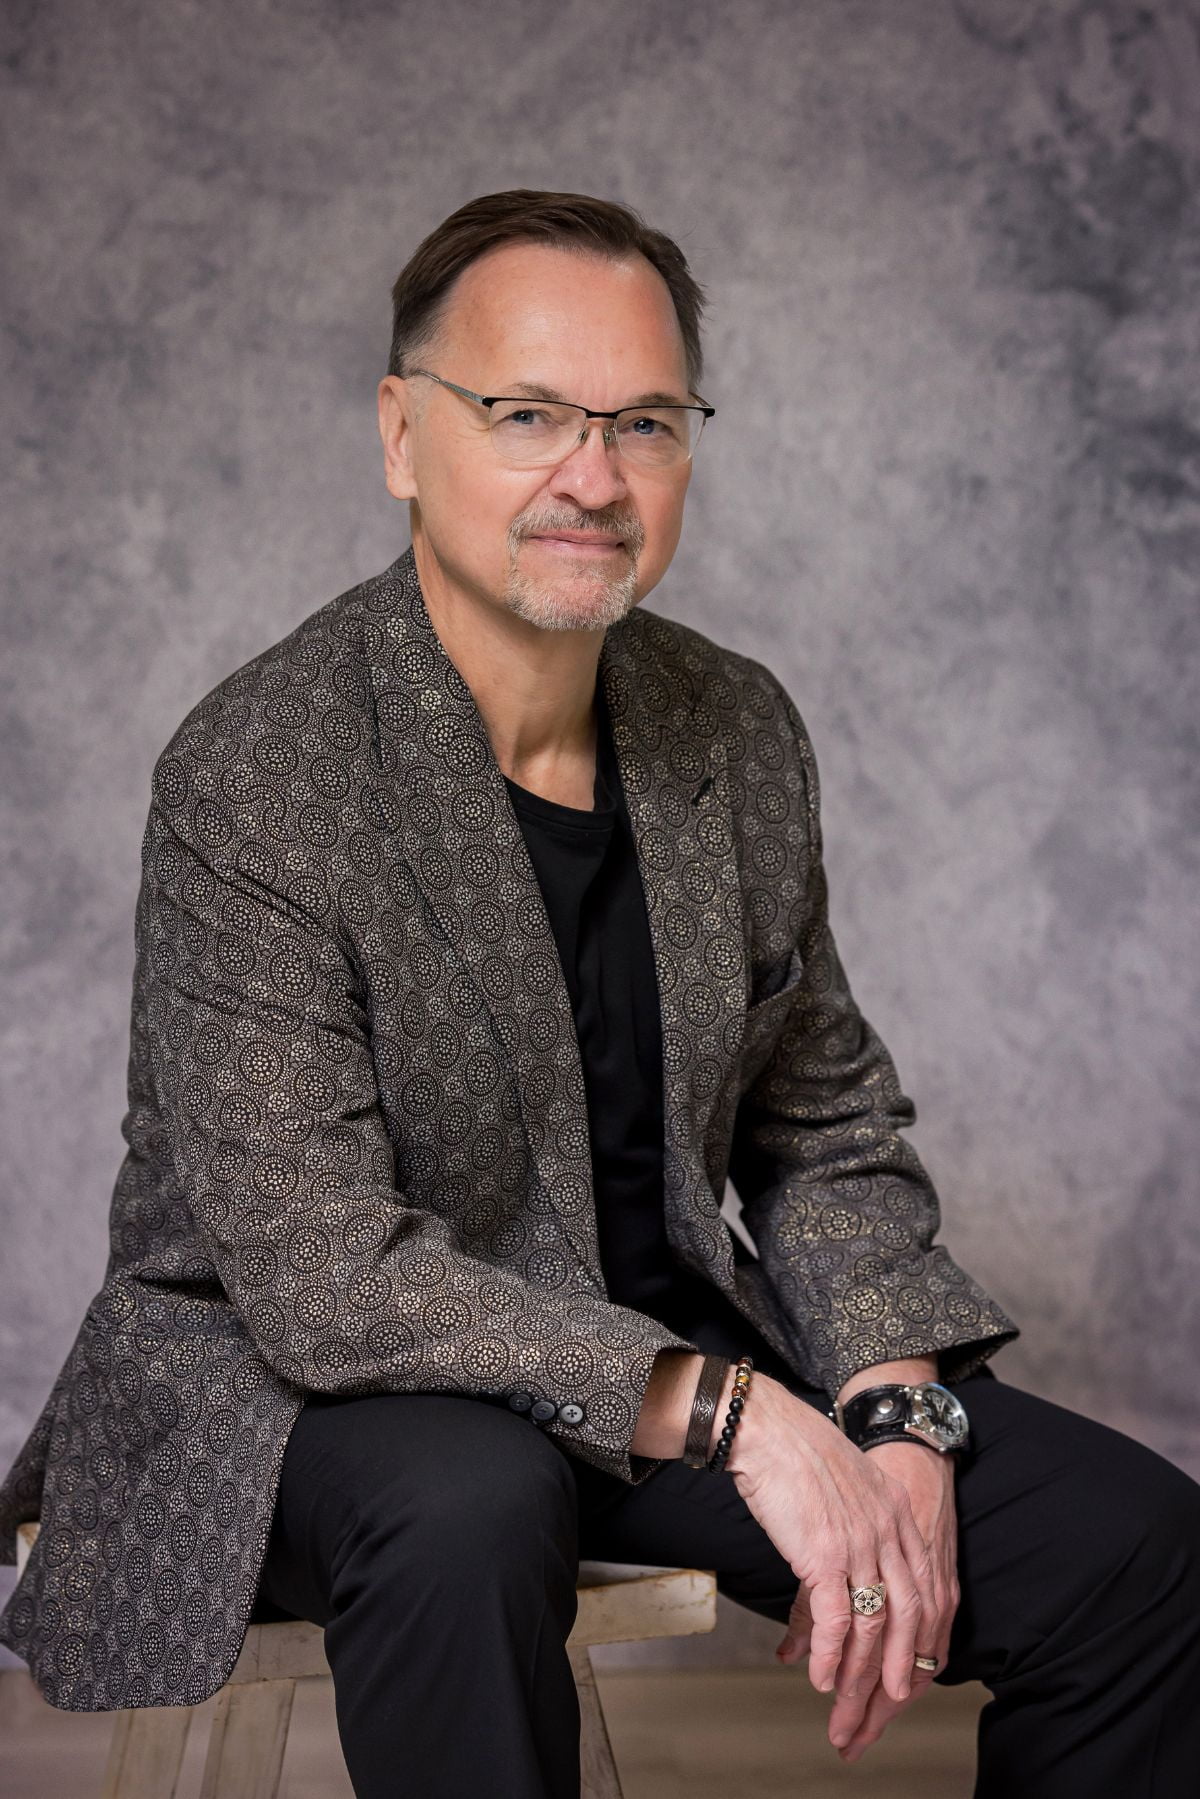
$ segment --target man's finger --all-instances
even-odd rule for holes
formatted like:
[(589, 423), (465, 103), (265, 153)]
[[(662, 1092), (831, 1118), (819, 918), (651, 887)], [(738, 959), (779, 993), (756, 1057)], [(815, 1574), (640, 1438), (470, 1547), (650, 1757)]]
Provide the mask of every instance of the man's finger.
[(838, 1679), (835, 1701), (828, 1722), (829, 1739), (836, 1746), (850, 1742), (862, 1724), (873, 1696), (879, 1687), (882, 1639), (876, 1636), (869, 1665), (853, 1686), (844, 1686), (841, 1673)]
[[(845, 1638), (835, 1683), (839, 1701), (853, 1712), (855, 1725), (879, 1679), (882, 1657), (882, 1645), (887, 1620), (885, 1611), (869, 1614), (852, 1613), (851, 1626)], [(860, 1571), (852, 1581), (853, 1587), (872, 1586), (879, 1580), (879, 1573)]]
[(918, 1641), (933, 1642), (940, 1630), (941, 1618), (934, 1565), (927, 1545), (913, 1517), (910, 1506), (903, 1506), (897, 1520), (900, 1546), (913, 1578), (922, 1605), (922, 1614), (918, 1624)]
[(785, 1636), (776, 1649), (776, 1655), (782, 1662), (789, 1664), (798, 1660), (809, 1651), (811, 1643), (812, 1618), (807, 1588), (801, 1581), (797, 1588), (797, 1593), (791, 1607)]
[(810, 1595), (812, 1625), (809, 1673), (812, 1683), (819, 1691), (830, 1691), (834, 1685), (845, 1641), (853, 1616), (847, 1582), (842, 1576), (822, 1578), (813, 1585)]
[(907, 1697), (914, 1667), (915, 1645), (923, 1614), (923, 1605), (908, 1565), (897, 1545), (883, 1545), (880, 1551), (881, 1573), (886, 1588), (885, 1623), (881, 1677), (883, 1686), (892, 1698), (902, 1700)]
[(914, 1669), (909, 1697), (903, 1701), (892, 1699), (881, 1684), (877, 1686), (864, 1707), (862, 1716), (851, 1733), (839, 1727), (835, 1734), (833, 1719), (830, 1724), (830, 1738), (845, 1761), (856, 1760), (875, 1741), (881, 1736), (886, 1725), (916, 1702), (928, 1689), (933, 1677), (930, 1672)]
[(858, 1760), (873, 1743), (881, 1737), (888, 1723), (908, 1706), (911, 1701), (895, 1701), (888, 1696), (881, 1684), (872, 1696), (863, 1719), (852, 1737), (843, 1744), (838, 1745), (838, 1753), (842, 1760), (848, 1763)]

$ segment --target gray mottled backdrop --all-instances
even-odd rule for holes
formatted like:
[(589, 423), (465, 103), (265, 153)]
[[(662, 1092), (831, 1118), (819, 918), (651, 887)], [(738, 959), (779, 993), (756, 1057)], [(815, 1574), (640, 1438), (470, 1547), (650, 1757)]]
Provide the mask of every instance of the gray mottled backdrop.
[(633, 0), (621, 3), (358, 0), (7, 0), (3, 16), (5, 432), (3, 1233), (0, 1458), (19, 1447), (104, 1270), (108, 1196), (121, 1154), (133, 913), (150, 767), (181, 715), (220, 678), (404, 547), (407, 515), (384, 492), (373, 402), (389, 339), (388, 284), (421, 235), (472, 194), (514, 184), (584, 189), (630, 201), (680, 239), (711, 296), (706, 392), (720, 412), (701, 450), (677, 563), (648, 603), (772, 664), (807, 717), (822, 768), (834, 921), (858, 999), (891, 1047), (920, 1117), (912, 1138), (942, 1192), (945, 1242), (1025, 1327), (996, 1364), (1005, 1377), (1118, 1424), (1195, 1468), (1200, 1463), (1197, 1064), (1196, 571), (1200, 537), (1200, 24), (1195, 6), (1102, 0)]

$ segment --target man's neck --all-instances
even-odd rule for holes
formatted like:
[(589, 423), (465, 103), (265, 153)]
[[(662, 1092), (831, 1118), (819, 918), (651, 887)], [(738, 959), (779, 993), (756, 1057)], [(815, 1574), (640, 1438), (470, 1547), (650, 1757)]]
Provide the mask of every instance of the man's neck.
[(592, 807), (596, 762), (596, 682), (603, 631), (552, 631), (538, 628), (510, 612), (502, 603), (472, 594), (447, 577), (422, 534), (414, 530), (413, 550), (424, 602), (436, 635), (475, 700), (501, 771), (520, 786), (559, 803), (587, 809)]

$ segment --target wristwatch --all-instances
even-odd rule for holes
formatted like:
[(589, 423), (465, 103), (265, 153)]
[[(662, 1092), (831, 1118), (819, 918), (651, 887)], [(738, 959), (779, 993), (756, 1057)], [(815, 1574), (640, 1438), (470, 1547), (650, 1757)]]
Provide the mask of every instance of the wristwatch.
[(966, 1449), (970, 1443), (967, 1413), (958, 1397), (941, 1383), (931, 1381), (914, 1384), (888, 1384), (867, 1388), (842, 1405), (835, 1402), (835, 1419), (846, 1435), (863, 1450), (885, 1442), (918, 1440), (942, 1454)]

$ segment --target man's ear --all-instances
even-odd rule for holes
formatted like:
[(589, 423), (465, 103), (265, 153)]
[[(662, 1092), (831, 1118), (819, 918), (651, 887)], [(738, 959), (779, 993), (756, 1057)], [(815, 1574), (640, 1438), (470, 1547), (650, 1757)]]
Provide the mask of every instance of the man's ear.
[(380, 382), (378, 393), (378, 414), (380, 434), (384, 450), (386, 487), (393, 497), (402, 500), (415, 498), (417, 492), (411, 462), (413, 401), (407, 382), (399, 377), (389, 375)]

